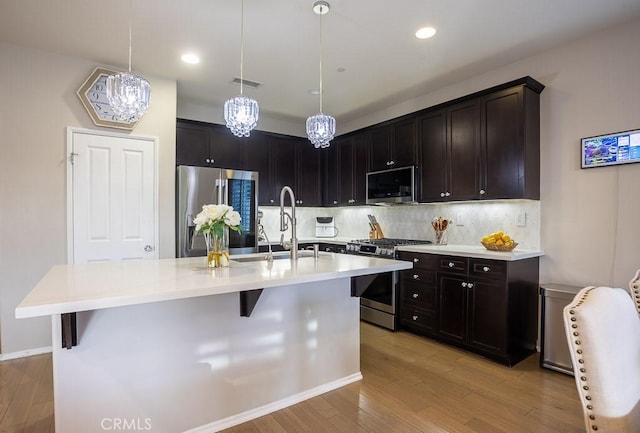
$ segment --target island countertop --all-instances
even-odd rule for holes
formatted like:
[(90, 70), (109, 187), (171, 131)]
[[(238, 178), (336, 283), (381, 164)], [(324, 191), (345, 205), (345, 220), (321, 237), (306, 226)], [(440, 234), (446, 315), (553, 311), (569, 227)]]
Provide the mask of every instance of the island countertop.
[(457, 245), (453, 244), (447, 245), (441, 245), (429, 244), (427, 245), (409, 245), (396, 247), (398, 251), (402, 251), (422, 253), (445, 255), (461, 256), (465, 257), (509, 261), (513, 261), (543, 256), (544, 254), (542, 251), (521, 249), (517, 247), (512, 252), (501, 252), (488, 250), (482, 246), (466, 245)]
[(131, 262), (116, 262), (54, 266), (40, 281), (15, 309), (16, 319), (102, 309), (171, 300), (182, 299), (282, 286), (299, 284), (387, 272), (412, 268), (412, 263), (379, 258), (321, 252), (318, 258), (300, 257), (296, 263), (285, 257), (268, 262), (264, 261), (243, 262), (235, 261), (248, 256), (232, 256), (229, 268), (207, 269), (204, 257), (190, 258), (150, 260)]

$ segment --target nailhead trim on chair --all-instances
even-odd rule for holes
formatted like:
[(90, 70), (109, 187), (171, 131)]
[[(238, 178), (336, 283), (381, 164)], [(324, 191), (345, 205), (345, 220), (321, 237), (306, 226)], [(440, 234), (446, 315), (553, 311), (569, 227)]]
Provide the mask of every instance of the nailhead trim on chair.
[(640, 280), (636, 279), (634, 282), (633, 279), (630, 283), (630, 288), (632, 292), (633, 298), (633, 300), (636, 305), (636, 309), (640, 315)]
[[(584, 359), (580, 356), (583, 352), (582, 349), (576, 349), (576, 353), (578, 354), (578, 363), (582, 365), (579, 369), (579, 373), (584, 373), (580, 376), (580, 380), (584, 383), (582, 388), (585, 392), (584, 398), (586, 399), (585, 406), (588, 411), (593, 411), (593, 406), (589, 403), (592, 398), (587, 393), (589, 390), (588, 381), (586, 373), (587, 369), (584, 365)], [(570, 317), (570, 321), (572, 322), (571, 327), (573, 330), (572, 335), (577, 338), (574, 341), (576, 346), (580, 346), (581, 342), (577, 337), (579, 337), (577, 318), (575, 317)], [(587, 290), (583, 295), (572, 307), (576, 307), (581, 306), (586, 299), (593, 288), (591, 290)], [(594, 432), (598, 430), (593, 413), (589, 413), (588, 417), (591, 422), (591, 428)], [(640, 287), (637, 293), (636, 302), (640, 302)], [(569, 310), (569, 315), (575, 315), (575, 311), (573, 309)]]

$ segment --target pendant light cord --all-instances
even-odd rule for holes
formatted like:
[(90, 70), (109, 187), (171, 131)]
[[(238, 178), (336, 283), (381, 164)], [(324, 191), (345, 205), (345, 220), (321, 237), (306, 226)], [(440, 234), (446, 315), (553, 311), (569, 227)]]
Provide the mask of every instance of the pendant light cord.
[(323, 77), (322, 58), (323, 48), (322, 25), (322, 16), (323, 14), (321, 10), (320, 17), (320, 58), (319, 65), (320, 79), (319, 83), (320, 99), (320, 112), (322, 115), (323, 99), (323, 82), (322, 75)]
[(241, 37), (240, 60), (240, 95), (243, 95), (243, 69), (244, 47), (244, 0), (241, 0)]
[(132, 1), (134, 0), (130, 0), (129, 5), (129, 43), (128, 64), (128, 69), (129, 73), (131, 73), (131, 69), (132, 47)]

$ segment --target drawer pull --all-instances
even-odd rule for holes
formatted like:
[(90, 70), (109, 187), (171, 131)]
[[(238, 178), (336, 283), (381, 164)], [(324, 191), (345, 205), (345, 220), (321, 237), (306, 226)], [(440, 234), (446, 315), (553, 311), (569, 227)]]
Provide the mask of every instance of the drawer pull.
[(418, 258), (414, 258), (413, 261), (414, 263), (418, 263), (420, 259)]
[(417, 321), (418, 317), (417, 315), (413, 315), (412, 317), (413, 321)]
[(466, 288), (467, 287), (467, 283), (466, 282), (462, 282), (461, 284), (463, 288)]
[(455, 263), (454, 262), (450, 262), (449, 261), (448, 266), (451, 268), (455, 267)]
[(490, 270), (491, 269), (487, 266), (484, 266), (483, 269), (484, 272), (489, 272)]
[(418, 274), (414, 274), (413, 277), (414, 280), (418, 280), (419, 279), (419, 275)]
[(468, 283), (467, 286), (469, 289), (473, 288), (474, 284), (472, 283)]
[(420, 296), (419, 295), (418, 293), (413, 293), (413, 295), (412, 295), (414, 299), (416, 299)]

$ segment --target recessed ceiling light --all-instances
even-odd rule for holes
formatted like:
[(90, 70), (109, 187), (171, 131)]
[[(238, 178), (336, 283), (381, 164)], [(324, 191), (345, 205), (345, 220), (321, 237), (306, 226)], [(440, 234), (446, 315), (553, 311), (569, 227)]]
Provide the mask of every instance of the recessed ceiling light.
[(415, 36), (419, 39), (426, 39), (431, 37), (435, 35), (436, 31), (436, 29), (432, 27), (423, 27), (416, 31)]
[(192, 53), (182, 54), (181, 59), (182, 61), (189, 64), (197, 64), (201, 61), (200, 60), (198, 56)]

